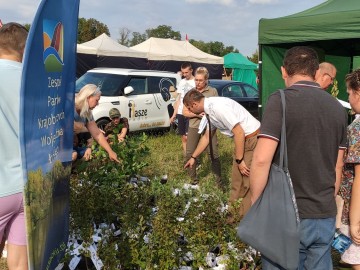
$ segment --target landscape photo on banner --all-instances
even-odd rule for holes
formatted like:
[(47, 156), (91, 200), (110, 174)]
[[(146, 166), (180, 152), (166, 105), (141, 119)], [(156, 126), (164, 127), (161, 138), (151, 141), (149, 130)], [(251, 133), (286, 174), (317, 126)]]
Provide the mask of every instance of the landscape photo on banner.
[(77, 27), (79, 8), (79, 0), (43, 0), (39, 5), (37, 12), (31, 26), (24, 54), (20, 102), (20, 142), (22, 163), (24, 174), (24, 195), (28, 243), (29, 269), (37, 270), (42, 269), (55, 269), (58, 265), (64, 254), (67, 245), (69, 229), (69, 181), (71, 169), (71, 160), (73, 133), (74, 96), (75, 82), (76, 54)]

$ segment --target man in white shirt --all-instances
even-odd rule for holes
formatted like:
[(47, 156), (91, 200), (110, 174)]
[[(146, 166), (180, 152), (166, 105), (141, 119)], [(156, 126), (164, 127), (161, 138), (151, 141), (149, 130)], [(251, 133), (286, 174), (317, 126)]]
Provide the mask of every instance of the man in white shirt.
[(178, 86), (177, 93), (178, 93), (177, 98), (174, 104), (174, 112), (170, 120), (171, 124), (177, 117), (178, 123), (178, 131), (179, 135), (181, 135), (183, 151), (185, 157), (186, 149), (187, 138), (188, 124), (188, 118), (185, 117), (182, 112), (183, 110), (183, 99), (186, 93), (190, 90), (195, 87), (195, 83), (192, 66), (190, 62), (184, 62), (181, 66), (181, 73), (184, 78), (180, 82)]
[[(260, 122), (255, 118), (242, 106), (236, 102), (228, 98), (222, 97), (213, 97), (205, 98), (203, 94), (195, 90), (191, 90), (185, 96), (183, 100), (184, 104), (192, 113), (199, 114), (205, 112), (210, 120), (210, 124), (211, 128), (217, 128), (225, 135), (234, 139), (235, 146), (234, 157), (232, 168), (231, 187), (229, 202), (231, 207), (238, 199), (242, 198), (239, 210), (240, 217), (246, 214), (251, 205), (249, 187), (250, 189), (249, 175), (253, 152), (257, 142), (257, 136), (260, 126)], [(209, 126), (205, 134), (201, 139), (195, 151), (185, 165), (185, 167), (192, 167), (195, 163), (196, 158), (205, 150), (209, 143)]]

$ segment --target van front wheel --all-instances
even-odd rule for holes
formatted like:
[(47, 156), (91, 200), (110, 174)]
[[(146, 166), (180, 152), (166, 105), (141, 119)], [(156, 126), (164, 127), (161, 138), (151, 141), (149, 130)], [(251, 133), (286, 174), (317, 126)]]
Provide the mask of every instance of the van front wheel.
[(104, 130), (105, 126), (110, 122), (110, 120), (106, 118), (102, 118), (97, 121), (96, 122), (97, 125), (99, 129)]

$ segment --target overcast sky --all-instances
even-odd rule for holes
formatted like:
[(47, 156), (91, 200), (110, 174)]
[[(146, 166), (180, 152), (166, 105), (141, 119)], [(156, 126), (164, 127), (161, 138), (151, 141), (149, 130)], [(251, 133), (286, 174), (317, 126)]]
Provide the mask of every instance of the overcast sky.
[[(79, 16), (86, 18), (95, 18), (109, 27), (111, 38), (119, 39), (119, 29), (125, 27), (134, 32), (144, 33), (147, 28), (155, 28), (159, 25), (170, 25), (174, 31), (180, 31), (183, 39), (188, 35), (189, 39), (201, 40), (206, 42), (213, 41), (223, 42), (225, 46), (234, 46), (244, 55), (250, 56), (257, 48), (259, 18), (275, 18), (285, 16), (299, 12), (325, 2), (325, 0), (303, 0), (299, 1), (291, 0), (81, 0)], [(31, 23), (35, 14), (39, 0), (0, 0), (0, 18), (3, 23), (14, 21), (21, 23)]]

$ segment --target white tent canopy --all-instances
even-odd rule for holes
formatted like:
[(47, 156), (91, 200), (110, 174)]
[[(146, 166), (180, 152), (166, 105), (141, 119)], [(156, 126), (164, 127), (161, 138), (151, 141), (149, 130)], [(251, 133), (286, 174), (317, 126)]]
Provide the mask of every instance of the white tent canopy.
[(223, 58), (216, 56), (208, 54), (198, 49), (187, 41), (181, 41), (170, 39), (164, 39), (151, 37), (147, 40), (141, 43), (129, 48), (139, 52), (146, 53), (146, 58), (150, 60), (163, 60), (184, 61), (200, 63), (213, 64), (223, 64), (224, 62)]
[(92, 40), (77, 45), (77, 53), (88, 54), (93, 54), (105, 56), (114, 56), (129, 57), (146, 58), (146, 54), (129, 48), (120, 44), (108, 36), (104, 33)]

